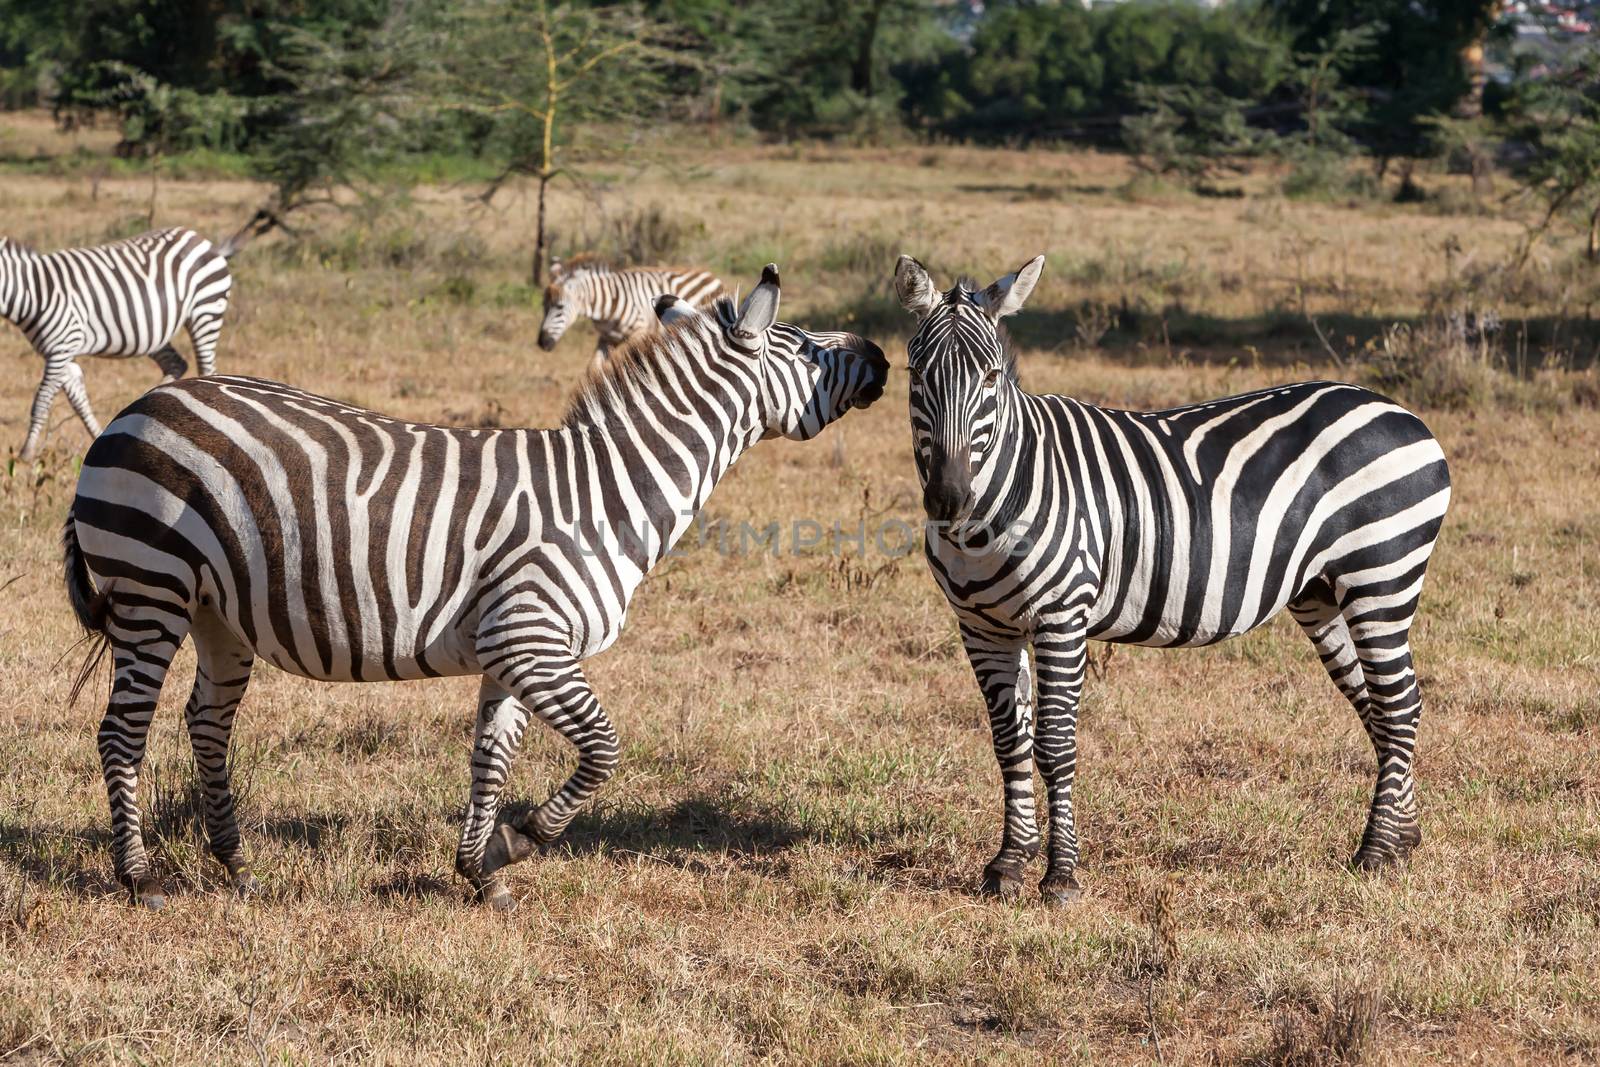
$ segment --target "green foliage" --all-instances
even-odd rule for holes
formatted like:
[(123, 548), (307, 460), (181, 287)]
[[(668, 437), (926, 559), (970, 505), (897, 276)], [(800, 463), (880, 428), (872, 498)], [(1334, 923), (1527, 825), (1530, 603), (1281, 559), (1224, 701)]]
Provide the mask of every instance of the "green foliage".
[[(908, 74), (915, 85), (907, 110), (913, 121), (948, 133), (987, 138), (1085, 133), (1111, 139), (1122, 127), (1120, 118), (1142, 112), (1149, 116), (1131, 127), (1148, 144), (1197, 123), (1203, 125), (1216, 113), (1270, 98), (1280, 89), (1290, 68), (1289, 36), (1250, 2), (1215, 8), (1180, 2), (1138, 2), (1085, 8), (1076, 4), (1000, 6), (979, 23), (967, 54), (941, 58), (939, 65)], [(1146, 87), (1160, 87), (1160, 100)]]
[(1580, 208), (1587, 221), (1587, 255), (1591, 262), (1600, 260), (1600, 49), (1589, 49), (1564, 69), (1528, 84), (1514, 104), (1515, 132), (1531, 153), (1517, 176), (1525, 191), (1543, 201), (1545, 210), (1539, 222), (1531, 229), (1516, 263), (1519, 268), (1545, 233), (1569, 209)]
[(1195, 185), (1227, 167), (1235, 158), (1253, 153), (1261, 140), (1244, 119), (1244, 103), (1209, 87), (1179, 86), (1138, 86), (1134, 97), (1145, 110), (1122, 120), (1123, 141), (1140, 168), (1150, 175), (1179, 177)]
[(222, 91), (208, 92), (163, 83), (144, 71), (114, 60), (97, 66), (104, 88), (79, 91), (74, 100), (79, 107), (115, 114), (120, 123), (123, 155), (151, 156), (198, 149), (233, 151), (239, 149), (245, 140), (246, 125), (260, 103)]
[(1279, 139), (1278, 150), (1292, 165), (1283, 187), (1284, 194), (1298, 198), (1335, 197), (1367, 194), (1372, 184), (1352, 175), (1350, 160), (1358, 145), (1350, 131), (1359, 125), (1365, 113), (1361, 94), (1346, 80), (1349, 72), (1371, 57), (1379, 29), (1370, 25), (1336, 31), (1313, 51), (1296, 53), (1286, 84), (1292, 89), (1299, 108), (1300, 128)]
[(1425, 150), (1427, 143), (1426, 117), (1450, 113), (1470, 90), (1470, 79), (1462, 54), (1487, 34), (1500, 0), (1311, 0), (1268, 0), (1269, 5), (1295, 33), (1295, 48), (1308, 55), (1334, 52), (1341, 34), (1357, 31), (1371, 34), (1370, 46), (1344, 71), (1343, 80), (1367, 93), (1358, 128), (1353, 132), (1381, 155), (1416, 155)]

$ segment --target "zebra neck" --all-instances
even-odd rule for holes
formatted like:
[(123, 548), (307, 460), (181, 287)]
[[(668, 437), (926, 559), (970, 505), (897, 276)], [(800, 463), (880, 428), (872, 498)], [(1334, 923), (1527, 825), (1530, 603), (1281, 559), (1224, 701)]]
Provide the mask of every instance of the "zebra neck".
[(8, 250), (5, 260), (0, 266), (6, 284), (0, 286), (0, 316), (21, 326), (35, 315), (38, 305), (40, 267), (37, 256), (16, 250)]
[(995, 439), (984, 462), (974, 475), (973, 490), (975, 501), (972, 515), (959, 531), (958, 546), (971, 554), (987, 554), (994, 551), (1008, 551), (1012, 534), (1027, 523), (1034, 473), (1033, 457), (1037, 454), (1037, 431), (1027, 408), (1032, 398), (1018, 389), (1011, 403), (1003, 405)]
[(579, 467), (585, 469), (587, 485), (593, 487), (596, 513), (583, 518), (590, 549), (634, 563), (641, 577), (670, 552), (692, 525), (720, 478), (760, 435), (748, 411), (750, 403), (737, 404), (734, 398), (706, 394), (692, 407), (678, 410), (656, 397), (647, 402), (636, 396), (608, 411), (605, 418), (586, 421), (563, 429)]

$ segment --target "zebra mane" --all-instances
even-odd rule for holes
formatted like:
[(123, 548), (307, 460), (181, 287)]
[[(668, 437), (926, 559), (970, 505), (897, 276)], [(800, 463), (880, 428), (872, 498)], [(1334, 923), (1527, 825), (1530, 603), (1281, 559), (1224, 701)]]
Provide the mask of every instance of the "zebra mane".
[(705, 316), (688, 316), (678, 322), (635, 335), (611, 350), (604, 364), (590, 371), (571, 396), (560, 422), (562, 428), (603, 423), (618, 412), (628, 396), (636, 391), (651, 394), (658, 391), (658, 375), (662, 368), (679, 364), (693, 357), (697, 347), (685, 336), (712, 326)]
[(24, 254), (39, 255), (38, 249), (30, 243), (13, 238), (0, 236), (0, 247), (10, 247)]

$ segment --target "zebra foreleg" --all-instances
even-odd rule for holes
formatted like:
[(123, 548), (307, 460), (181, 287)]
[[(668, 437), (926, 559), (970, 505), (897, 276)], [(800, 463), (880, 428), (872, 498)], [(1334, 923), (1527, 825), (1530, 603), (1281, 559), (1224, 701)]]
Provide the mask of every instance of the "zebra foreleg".
[(139, 772), (145, 752), (147, 736), (168, 666), (183, 636), (154, 619), (140, 619), (138, 635), (114, 633), (120, 625), (113, 615), (112, 626), (113, 671), (112, 690), (98, 736), (98, 745), (111, 813), (113, 862), (117, 879), (129, 889), (134, 902), (159, 911), (165, 903), (161, 887), (151, 871), (142, 837), (141, 814), (137, 796)]
[(207, 832), (213, 856), (227, 869), (234, 888), (240, 895), (251, 895), (259, 891), (240, 837), (230, 779), (229, 756), (231, 732), (237, 707), (248, 685), (254, 661), (254, 654), (216, 619), (195, 626), (193, 637), (197, 662), (195, 682), (184, 714), (197, 768), (205, 789)]
[(1042, 632), (1035, 634), (1034, 647), (1038, 686), (1037, 722), (1035, 728), (1035, 755), (1046, 787), (1049, 806), (1049, 833), (1046, 874), (1040, 884), (1041, 898), (1048, 903), (1064, 903), (1079, 899), (1082, 890), (1075, 876), (1079, 858), (1079, 846), (1074, 824), (1073, 793), (1077, 755), (1076, 722), (1087, 657), (1085, 636), (1080, 626), (1064, 632)]
[(149, 356), (163, 372), (163, 376), (159, 384), (163, 385), (182, 378), (189, 368), (187, 362), (179, 352), (170, 343)]
[(1027, 650), (1022, 640), (996, 639), (962, 627), (962, 639), (987, 707), (993, 745), (1002, 780), (1004, 811), (1002, 842), (996, 855), (984, 868), (981, 892), (1009, 899), (1020, 894), (1026, 865), (1040, 850), (1034, 792), (1032, 680)]
[(511, 910), (516, 902), (497, 875), (501, 867), (530, 857), (535, 844), (509, 825), (495, 827), (502, 790), (511, 765), (522, 743), (528, 720), (527, 710), (498, 683), (486, 677), (481, 683), (474, 745), (471, 757), (471, 795), (456, 859), (456, 870), (473, 885), (481, 900), (498, 910)]
[(500, 682), (516, 695), (523, 706), (577, 747), (579, 764), (567, 781), (523, 820), (519, 828), (532, 845), (544, 846), (556, 842), (580, 809), (612, 775), (619, 761), (620, 747), (616, 731), (592, 691), (577, 662), (568, 657), (561, 660), (548, 660), (508, 673)]
[(22, 461), (29, 462), (34, 458), (48, 420), (48, 416), (56, 393), (61, 389), (76, 365), (70, 357), (47, 356), (44, 375), (36, 391), (31, 407), (29, 428), (19, 456)]

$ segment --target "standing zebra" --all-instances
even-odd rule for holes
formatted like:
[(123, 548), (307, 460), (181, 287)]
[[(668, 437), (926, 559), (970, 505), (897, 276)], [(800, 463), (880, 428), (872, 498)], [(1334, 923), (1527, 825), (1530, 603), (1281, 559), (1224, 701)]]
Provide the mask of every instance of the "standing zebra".
[(544, 294), (544, 313), (538, 340), (541, 349), (552, 350), (576, 319), (587, 317), (593, 321), (599, 334), (592, 365), (597, 368), (605, 363), (612, 348), (657, 326), (654, 305), (659, 294), (673, 294), (696, 308), (708, 307), (727, 290), (716, 276), (707, 270), (679, 268), (640, 268), (618, 271), (590, 261), (580, 260), (563, 264), (558, 261), (552, 264), (552, 279)]
[(1059, 903), (1079, 896), (1072, 795), (1076, 758), (1076, 716), (1089, 639), (1170, 647), (1208, 645), (1258, 627), (1286, 605), (1312, 641), (1335, 684), (1353, 704), (1377, 752), (1377, 784), (1355, 865), (1368, 870), (1402, 858), (1420, 842), (1411, 765), (1421, 704), (1408, 638), (1428, 560), (1447, 509), (1451, 484), (1442, 450), (1419, 419), (1381, 396), (1351, 385), (1312, 381), (1150, 414), (1099, 408), (1063, 397), (1023, 392), (998, 322), (1021, 308), (1043, 269), (1042, 255), (980, 292), (963, 280), (941, 296), (918, 261), (902, 255), (894, 278), (901, 303), (921, 321), (908, 345), (912, 433), (930, 526), (924, 544), (931, 570), (957, 615), (961, 636), (987, 705), (1003, 786), (1005, 817), (1001, 848), (985, 869), (984, 890), (1013, 896), (1040, 843), (1033, 796), (1035, 760), (1046, 784), (1050, 809), (1045, 899)]
[(225, 255), (193, 230), (168, 227), (106, 245), (41, 254), (17, 242), (0, 238), (0, 315), (18, 326), (45, 361), (45, 371), (32, 403), (29, 429), (19, 457), (26, 462), (34, 457), (56, 393), (62, 389), (92, 438), (100, 433), (77, 359), (83, 356), (150, 356), (163, 372), (162, 384), (183, 376), (188, 364), (171, 343), (180, 328), (187, 327), (201, 376), (214, 372), (216, 347), (232, 283)]
[[(81, 623), (105, 637), (114, 658), (111, 695), (98, 739), (112, 815), (115, 872), (137, 900), (158, 908), (164, 903), (142, 847), (136, 778), (167, 667), (186, 635), (194, 640), (198, 671), (185, 716), (204, 787), (209, 844), (241, 893), (256, 889), (239, 836), (227, 766), (230, 729), (256, 656), (303, 677), (333, 681), (367, 681), (481, 674), (468, 806), (455, 866), (492, 907), (514, 906), (496, 872), (558, 837), (619, 761), (618, 738), (579, 666), (616, 640), (635, 587), (687, 529), (723, 473), (752, 443), (772, 435), (807, 440), (850, 409), (870, 405), (883, 391), (888, 365), (877, 346), (852, 334), (815, 335), (775, 320), (780, 296), (777, 270), (771, 266), (740, 310), (724, 299), (711, 313), (669, 314), (671, 325), (624, 346), (579, 392), (555, 430), (456, 430), (401, 421), (266, 381), (236, 377), (195, 378), (154, 389), (123, 411), (89, 449), (63, 532), (67, 591)], [(495, 825), (501, 789), (532, 714), (578, 747), (578, 769), (518, 826)]]

